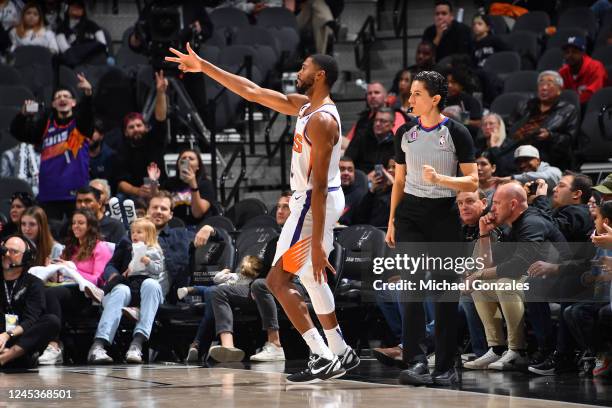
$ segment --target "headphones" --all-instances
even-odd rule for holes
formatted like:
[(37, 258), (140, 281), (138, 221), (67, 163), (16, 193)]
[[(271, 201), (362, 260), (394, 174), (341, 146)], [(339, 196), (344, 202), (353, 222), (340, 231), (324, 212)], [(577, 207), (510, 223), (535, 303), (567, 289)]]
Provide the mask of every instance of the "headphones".
[[(21, 264), (9, 264), (9, 268), (28, 267), (35, 260), (37, 252), (36, 246), (32, 240), (21, 234), (14, 234), (7, 237), (4, 241), (5, 242), (12, 238), (18, 238), (24, 242), (26, 246), (26, 249), (23, 254)], [(3, 244), (2, 249), (2, 253), (5, 253), (6, 248)]]

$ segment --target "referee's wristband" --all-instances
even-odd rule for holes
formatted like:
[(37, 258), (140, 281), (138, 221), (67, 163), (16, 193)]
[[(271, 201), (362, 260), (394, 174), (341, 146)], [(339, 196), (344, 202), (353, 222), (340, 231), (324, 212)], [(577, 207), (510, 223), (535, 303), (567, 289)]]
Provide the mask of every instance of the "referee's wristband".
[(199, 187), (195, 188), (191, 188), (191, 190), (190, 188), (191, 192), (199, 192)]
[(482, 238), (490, 237), (491, 235), (491, 233), (487, 233), (489, 234), (479, 235), (479, 239)]

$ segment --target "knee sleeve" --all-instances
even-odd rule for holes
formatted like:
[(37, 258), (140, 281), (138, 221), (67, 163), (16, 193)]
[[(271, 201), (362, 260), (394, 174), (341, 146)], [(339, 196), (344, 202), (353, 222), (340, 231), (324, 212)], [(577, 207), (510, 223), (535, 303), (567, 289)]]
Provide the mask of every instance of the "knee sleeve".
[(333, 295), (328, 284), (324, 283), (321, 284), (316, 282), (313, 275), (312, 266), (309, 266), (299, 277), (310, 298), (312, 304), (316, 314), (321, 315), (329, 314), (335, 311), (335, 305)]

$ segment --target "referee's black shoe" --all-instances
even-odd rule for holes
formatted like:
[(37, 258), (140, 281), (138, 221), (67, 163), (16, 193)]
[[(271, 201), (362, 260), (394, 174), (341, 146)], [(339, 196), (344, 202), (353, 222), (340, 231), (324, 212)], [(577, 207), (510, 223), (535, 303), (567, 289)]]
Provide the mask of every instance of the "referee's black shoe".
[(433, 382), (435, 385), (450, 386), (457, 384), (459, 381), (459, 375), (457, 369), (453, 367), (445, 372), (439, 374), (435, 373), (432, 376)]
[(433, 384), (432, 378), (430, 374), (427, 362), (415, 362), (417, 363), (410, 364), (406, 370), (404, 370), (400, 373), (399, 380), (400, 384), (407, 385), (426, 385)]

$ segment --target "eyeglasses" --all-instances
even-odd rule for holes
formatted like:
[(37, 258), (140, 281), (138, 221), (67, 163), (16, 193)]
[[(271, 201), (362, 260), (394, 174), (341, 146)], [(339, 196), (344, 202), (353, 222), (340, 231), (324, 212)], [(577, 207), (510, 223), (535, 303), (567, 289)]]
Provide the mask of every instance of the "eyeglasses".
[(7, 246), (2, 246), (1, 248), (0, 246), (0, 251), (2, 254), (3, 255), (7, 253), (8, 253), (13, 256), (23, 253), (24, 252), (17, 249), (11, 248), (5, 247)]
[(380, 119), (376, 118), (375, 120), (374, 118), (374, 123), (391, 123), (392, 121), (393, 120)]

